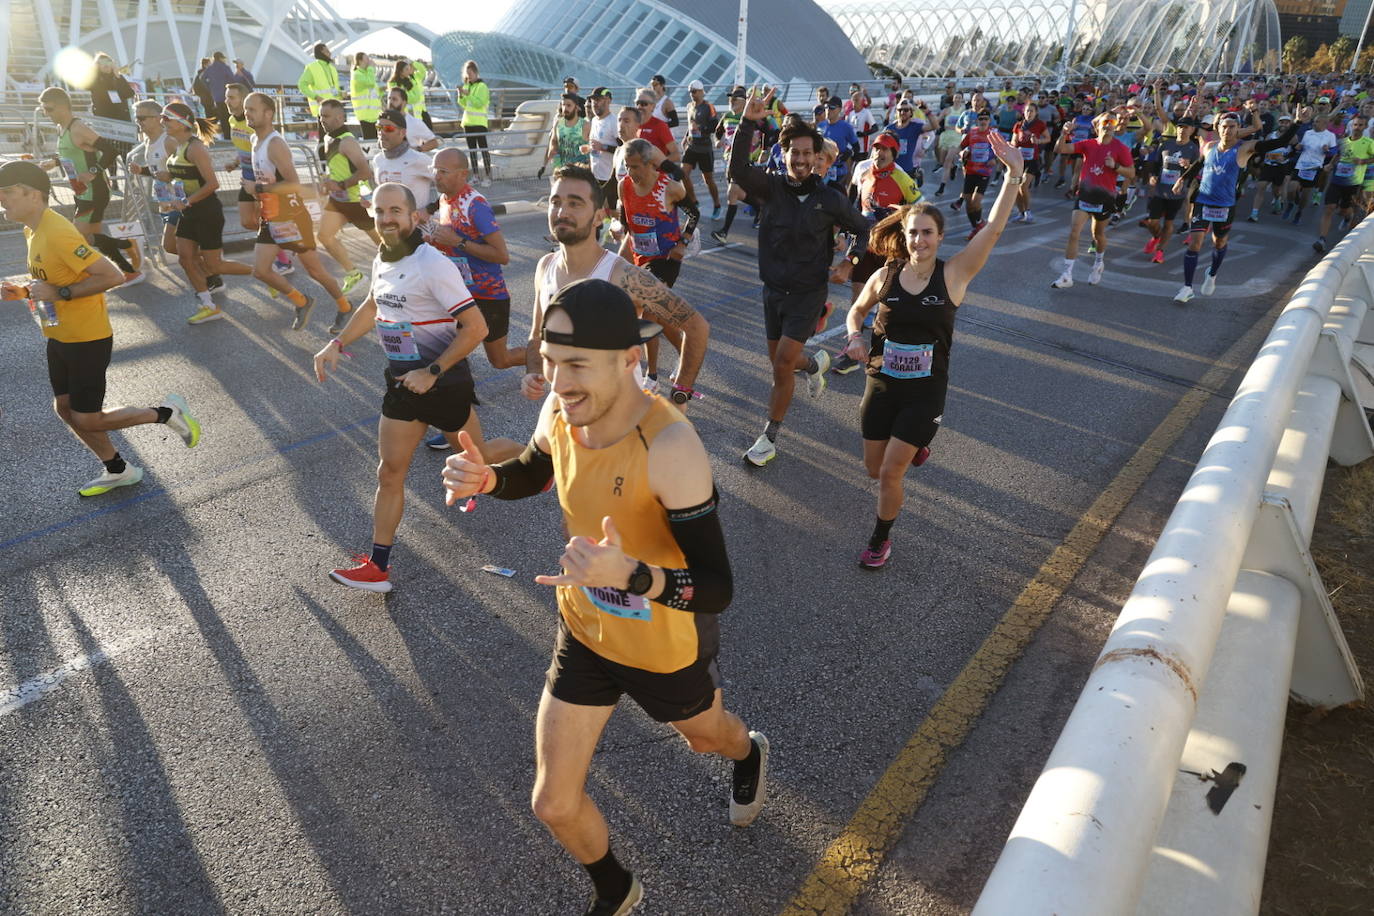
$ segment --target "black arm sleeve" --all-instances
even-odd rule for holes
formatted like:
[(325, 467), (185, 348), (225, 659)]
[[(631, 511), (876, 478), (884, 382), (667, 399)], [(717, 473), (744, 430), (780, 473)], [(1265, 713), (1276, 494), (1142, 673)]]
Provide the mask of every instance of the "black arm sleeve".
[(515, 500), (538, 494), (543, 491), (553, 477), (554, 471), (552, 457), (546, 453), (531, 439), (526, 448), (519, 456), (490, 467), (496, 479), (496, 484), (489, 495), (504, 500)]
[(676, 181), (682, 182), (686, 179), (681, 165), (665, 157), (659, 165), (658, 170)]
[(1192, 181), (1200, 172), (1204, 163), (1204, 158), (1202, 157), (1192, 163), (1182, 174), (1180, 180), (1186, 183)]
[(711, 499), (695, 507), (668, 511), (670, 529), (687, 562), (686, 569), (665, 569), (665, 588), (657, 601), (669, 607), (697, 613), (722, 613), (732, 601), (733, 580), (718, 513), (718, 493), (713, 489)]
[(669, 127), (676, 127), (680, 125), (680, 119), (675, 107), (673, 110), (665, 113), (665, 120)]
[(753, 168), (749, 160), (749, 153), (757, 126), (754, 121), (742, 118), (732, 142), (728, 170), (728, 177), (758, 202), (766, 201), (770, 195), (770, 183), (766, 174), (760, 169)]
[(1262, 154), (1282, 147), (1290, 143), (1296, 134), (1297, 126), (1294, 122), (1284, 133), (1277, 137), (1270, 140), (1255, 141), (1254, 151)]
[(693, 199), (684, 199), (677, 206), (685, 213), (687, 218), (682, 228), (682, 234), (685, 236), (690, 236), (694, 234), (700, 219), (700, 210), (697, 202)]

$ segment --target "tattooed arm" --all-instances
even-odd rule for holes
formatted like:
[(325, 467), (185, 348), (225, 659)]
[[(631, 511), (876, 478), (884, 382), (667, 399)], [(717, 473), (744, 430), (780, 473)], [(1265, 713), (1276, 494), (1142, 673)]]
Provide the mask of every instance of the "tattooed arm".
[(709, 323), (692, 306), (645, 270), (625, 262), (619, 262), (612, 281), (628, 293), (645, 319), (662, 325), (666, 339), (680, 352), (676, 383), (684, 387), (692, 388), (705, 357), (709, 335)]

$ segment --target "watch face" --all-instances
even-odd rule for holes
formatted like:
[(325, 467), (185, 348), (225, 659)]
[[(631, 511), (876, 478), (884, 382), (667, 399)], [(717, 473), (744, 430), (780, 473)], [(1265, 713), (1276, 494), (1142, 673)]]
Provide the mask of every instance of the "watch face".
[(687, 392), (679, 391), (673, 391), (670, 396), (672, 401), (678, 404), (684, 404), (688, 402), (689, 396)]

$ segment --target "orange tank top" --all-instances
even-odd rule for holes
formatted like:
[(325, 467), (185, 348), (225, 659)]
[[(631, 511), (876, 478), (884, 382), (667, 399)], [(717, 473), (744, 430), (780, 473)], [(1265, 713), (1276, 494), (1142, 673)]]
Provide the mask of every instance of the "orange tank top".
[[(663, 429), (685, 418), (669, 402), (654, 394), (651, 406), (634, 431), (609, 447), (594, 449), (582, 445), (560, 412), (554, 413), (550, 438), (558, 494), (569, 535), (602, 538), (602, 519), (609, 514), (621, 535), (623, 551), (629, 556), (665, 568), (683, 568), (687, 563), (671, 532), (666, 510), (652, 493), (648, 476), (648, 448)], [(716, 616), (679, 610), (615, 589), (559, 586), (556, 593), (560, 612), (573, 636), (602, 657), (620, 664), (660, 674), (678, 671), (715, 652), (718, 643)]]

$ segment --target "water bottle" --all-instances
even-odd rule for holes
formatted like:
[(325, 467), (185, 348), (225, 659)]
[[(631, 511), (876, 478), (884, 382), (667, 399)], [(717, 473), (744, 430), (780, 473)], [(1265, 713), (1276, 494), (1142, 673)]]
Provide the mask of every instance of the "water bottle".
[(170, 205), (174, 197), (171, 185), (167, 182), (155, 179), (153, 183), (153, 197), (156, 203)]
[(179, 203), (184, 204), (188, 204), (188, 197), (185, 190), (184, 182), (181, 180), (174, 180), (171, 184), (173, 198)]
[(28, 299), (28, 305), (32, 316), (40, 328), (55, 327), (59, 324), (55, 302), (46, 300)]
[(87, 189), (87, 184), (78, 178), (78, 173), (72, 160), (65, 157), (60, 157), (59, 162), (68, 180), (71, 187), (75, 194), (80, 195), (84, 193)]

